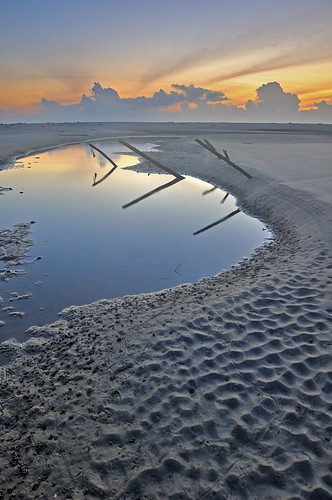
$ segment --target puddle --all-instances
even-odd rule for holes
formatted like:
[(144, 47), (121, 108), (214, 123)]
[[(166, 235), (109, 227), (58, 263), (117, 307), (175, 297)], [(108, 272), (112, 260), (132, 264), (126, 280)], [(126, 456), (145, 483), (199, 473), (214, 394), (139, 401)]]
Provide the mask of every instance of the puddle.
[[(30, 238), (35, 242), (29, 250), (29, 260), (34, 262), (18, 269), (25, 269), (25, 274), (0, 282), (0, 296), (3, 300), (0, 309), (0, 322), (6, 323), (0, 329), (0, 341), (13, 337), (26, 341), (25, 330), (32, 325), (41, 325), (55, 321), (60, 310), (71, 305), (82, 305), (99, 299), (159, 290), (213, 275), (237, 262), (270, 236), (260, 222), (238, 211), (233, 197), (209, 184), (189, 177), (180, 180), (165, 174), (144, 174), (122, 168), (126, 166), (138, 164), (138, 157), (129, 154), (122, 145), (113, 140), (93, 142), (119, 166), (110, 174), (113, 167), (106, 158), (86, 144), (67, 146), (20, 159), (14, 167), (0, 172), (0, 185), (13, 188), (0, 197), (0, 227), (12, 228), (15, 223), (32, 221)], [(145, 152), (153, 150), (153, 144), (141, 144), (133, 144)]]

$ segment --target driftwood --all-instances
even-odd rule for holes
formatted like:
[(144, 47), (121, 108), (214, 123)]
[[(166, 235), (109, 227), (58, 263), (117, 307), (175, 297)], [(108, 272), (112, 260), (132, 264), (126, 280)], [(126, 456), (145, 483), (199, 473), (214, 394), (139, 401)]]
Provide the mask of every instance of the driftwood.
[(193, 233), (193, 235), (196, 235), (209, 229), (227, 220), (242, 211), (239, 209), (238, 209), (234, 211), (221, 219)]
[(212, 153), (216, 155), (219, 159), (221, 159), (251, 180), (252, 176), (244, 170), (229, 159), (229, 156), (226, 150), (223, 150), (224, 154), (225, 155), (223, 155), (216, 150), (209, 141), (205, 140), (204, 142), (199, 139), (195, 139), (195, 143), (196, 142)]
[(151, 196), (156, 193), (173, 185), (184, 179), (180, 178), (176, 178), (171, 181), (164, 184), (145, 194), (129, 203), (126, 204), (122, 206), (123, 209), (127, 208)]
[(163, 165), (149, 156), (123, 140), (119, 140), (119, 142), (123, 145), (127, 147), (134, 152), (160, 168), (165, 171), (174, 176), (178, 179), (181, 180), (185, 178), (170, 168)]
[(212, 144), (206, 139), (204, 139), (204, 141), (209, 147), (215, 151), (216, 151), (216, 150)]

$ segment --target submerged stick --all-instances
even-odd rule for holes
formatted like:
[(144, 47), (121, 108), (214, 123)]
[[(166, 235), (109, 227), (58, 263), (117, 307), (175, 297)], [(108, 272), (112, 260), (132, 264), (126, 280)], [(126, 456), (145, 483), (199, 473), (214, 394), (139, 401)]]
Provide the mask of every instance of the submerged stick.
[(127, 208), (151, 196), (156, 193), (181, 181), (184, 178), (176, 178), (171, 181), (158, 187), (151, 191), (134, 200), (133, 201), (122, 206), (123, 209)]
[(237, 170), (251, 180), (252, 176), (240, 167), (230, 160), (228, 155), (226, 151), (224, 149), (225, 156), (224, 156), (215, 149), (210, 143), (201, 141), (200, 139), (195, 139), (195, 143), (196, 142), (212, 153), (216, 155), (219, 159), (221, 159)]
[(137, 154), (141, 156), (150, 162), (154, 164), (163, 170), (174, 176), (179, 179), (183, 179), (185, 178), (173, 170), (163, 165), (149, 156), (123, 140), (119, 140), (119, 142), (123, 145), (127, 147)]
[(221, 219), (203, 228), (193, 233), (193, 235), (196, 235), (213, 227), (227, 220), (242, 211), (239, 209), (238, 209), (234, 211)]

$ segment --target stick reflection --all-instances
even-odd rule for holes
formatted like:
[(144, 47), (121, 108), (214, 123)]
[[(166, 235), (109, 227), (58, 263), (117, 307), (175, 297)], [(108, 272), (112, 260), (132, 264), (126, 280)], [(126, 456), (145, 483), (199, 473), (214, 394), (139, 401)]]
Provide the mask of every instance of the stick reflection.
[(203, 228), (193, 233), (193, 235), (196, 235), (205, 231), (227, 220), (242, 211), (239, 209), (238, 209), (234, 211), (221, 219)]
[(149, 197), (158, 192), (174, 185), (184, 179), (182, 178), (176, 178), (171, 181), (164, 184), (145, 194), (129, 203), (126, 204), (122, 206), (123, 209), (127, 208)]
[[(102, 182), (114, 172), (118, 167), (118, 165), (107, 155), (101, 150), (97, 147), (92, 144), (89, 144), (89, 146), (93, 149), (97, 151), (109, 161), (113, 166), (113, 168), (104, 176), (99, 180), (97, 181), (96, 182), (97, 176), (96, 172), (94, 175), (93, 182), (92, 186), (95, 186), (101, 183)], [(94, 157), (95, 157), (94, 151), (93, 150), (92, 152)]]
[(226, 200), (229, 195), (229, 193), (226, 193), (226, 194), (221, 201), (220, 204), (223, 204)]
[(119, 140), (120, 143), (125, 146), (132, 150), (132, 151), (146, 159), (147, 161), (152, 163), (175, 177), (172, 181), (166, 183), (140, 197), (125, 205), (121, 208), (127, 208), (145, 199), (162, 190), (172, 186), (185, 178), (173, 170), (157, 161), (152, 158), (145, 153), (139, 150), (125, 141), (123, 140)]
[(117, 167), (113, 167), (105, 176), (103, 176), (100, 180), (96, 181), (97, 175), (95, 172), (93, 182), (92, 186), (95, 186), (101, 183), (102, 182), (114, 172)]
[(213, 186), (213, 187), (209, 189), (202, 192), (202, 196), (206, 195), (216, 190), (217, 188), (217, 186)]

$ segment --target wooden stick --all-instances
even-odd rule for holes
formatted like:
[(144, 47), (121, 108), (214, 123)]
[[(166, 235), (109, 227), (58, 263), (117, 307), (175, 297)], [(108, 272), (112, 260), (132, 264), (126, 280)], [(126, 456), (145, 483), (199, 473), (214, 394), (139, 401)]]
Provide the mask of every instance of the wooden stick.
[(184, 177), (178, 174), (178, 173), (171, 169), (163, 165), (146, 154), (142, 152), (125, 141), (123, 140), (119, 140), (119, 142), (123, 145), (127, 147), (137, 154), (154, 164), (163, 170), (169, 173), (179, 179), (184, 179)]
[(203, 228), (193, 233), (193, 235), (196, 235), (213, 227), (223, 222), (232, 217), (241, 211), (242, 210), (238, 209), (234, 211), (221, 219)]
[(216, 150), (212, 144), (206, 139), (204, 139), (204, 142), (212, 149), (216, 151)]
[(223, 156), (222, 154), (215, 150), (215, 149), (212, 145), (212, 147), (208, 144), (198, 139), (195, 139), (195, 143), (196, 142), (205, 148), (209, 151), (214, 154), (220, 159), (221, 159), (237, 170), (251, 180), (252, 176), (240, 167), (238, 166), (229, 159), (227, 152), (226, 151), (227, 156)]

